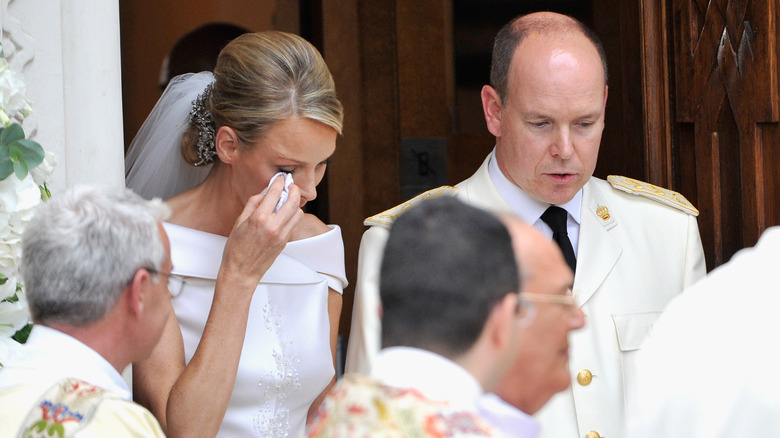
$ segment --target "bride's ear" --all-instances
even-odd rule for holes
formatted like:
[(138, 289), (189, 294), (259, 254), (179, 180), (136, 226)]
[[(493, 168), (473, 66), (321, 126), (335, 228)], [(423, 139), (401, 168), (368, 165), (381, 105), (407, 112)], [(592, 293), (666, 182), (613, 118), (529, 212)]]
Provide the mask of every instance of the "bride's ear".
[(221, 126), (217, 132), (215, 142), (216, 151), (219, 157), (222, 162), (230, 164), (235, 161), (240, 144), (238, 137), (234, 129), (226, 126)]

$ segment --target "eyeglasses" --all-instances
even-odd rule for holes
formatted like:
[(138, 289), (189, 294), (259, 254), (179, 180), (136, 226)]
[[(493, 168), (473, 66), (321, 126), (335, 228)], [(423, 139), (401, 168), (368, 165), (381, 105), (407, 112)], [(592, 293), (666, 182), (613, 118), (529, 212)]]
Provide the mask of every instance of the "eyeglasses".
[(143, 268), (153, 275), (162, 276), (167, 276), (167, 287), (172, 298), (175, 298), (180, 295), (186, 282), (185, 277), (177, 274), (160, 272), (154, 269), (148, 268)]
[(576, 296), (571, 289), (567, 289), (567, 293), (563, 295), (545, 294), (523, 292), (519, 293), (519, 298), (521, 302), (530, 304), (535, 303), (549, 303), (563, 305), (569, 310), (574, 310), (578, 307), (577, 305)]

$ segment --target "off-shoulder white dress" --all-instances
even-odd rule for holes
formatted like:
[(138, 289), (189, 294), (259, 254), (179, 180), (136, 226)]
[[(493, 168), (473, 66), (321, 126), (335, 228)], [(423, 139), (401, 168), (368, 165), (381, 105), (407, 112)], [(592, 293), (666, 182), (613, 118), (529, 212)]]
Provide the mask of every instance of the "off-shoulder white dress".
[[(341, 293), (346, 285), (343, 244), (339, 226), (330, 226), (331, 230), (321, 235), (289, 243), (262, 279), (255, 292), (251, 303), (247, 329), (234, 390), (218, 437), (297, 437), (303, 434), (308, 408), (334, 376), (334, 369), (329, 339), (328, 292), (329, 287)], [(172, 301), (183, 335), (186, 362), (190, 361), (201, 337), (212, 302), (215, 283), (226, 241), (225, 237), (166, 223), (164, 227), (171, 241), (171, 254), (175, 273), (187, 277), (187, 282), (181, 295)]]

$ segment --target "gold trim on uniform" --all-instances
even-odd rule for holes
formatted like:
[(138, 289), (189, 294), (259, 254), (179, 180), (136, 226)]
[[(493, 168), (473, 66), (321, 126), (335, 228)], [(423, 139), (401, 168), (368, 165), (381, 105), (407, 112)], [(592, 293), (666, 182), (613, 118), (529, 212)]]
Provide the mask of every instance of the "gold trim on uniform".
[(641, 181), (623, 176), (611, 175), (606, 178), (614, 188), (629, 193), (637, 195), (644, 196), (683, 211), (694, 216), (698, 216), (699, 212), (683, 195), (677, 192), (660, 187)]
[(445, 195), (452, 196), (457, 190), (457, 188), (452, 186), (443, 186), (429, 190), (416, 196), (409, 200), (392, 208), (364, 220), (364, 225), (369, 226), (376, 225), (391, 226), (398, 216), (406, 210), (424, 200)]

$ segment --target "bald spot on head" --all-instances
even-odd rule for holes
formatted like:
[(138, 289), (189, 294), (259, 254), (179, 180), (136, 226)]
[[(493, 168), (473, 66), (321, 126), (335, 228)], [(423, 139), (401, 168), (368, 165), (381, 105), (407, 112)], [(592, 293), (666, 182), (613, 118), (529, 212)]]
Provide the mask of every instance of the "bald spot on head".
[(500, 95), (503, 102), (508, 98), (509, 72), (514, 60), (517, 49), (528, 37), (535, 36), (547, 37), (555, 40), (566, 37), (581, 36), (592, 46), (600, 60), (605, 86), (608, 80), (608, 71), (605, 51), (597, 35), (581, 22), (569, 16), (552, 12), (536, 12), (518, 17), (503, 27), (496, 36), (493, 49), (490, 79), (492, 85)]
[[(571, 380), (568, 368), (568, 332), (582, 327), (585, 319), (580, 311), (576, 314), (559, 305), (538, 303), (531, 324), (521, 328), (517, 358), (494, 390), (495, 394), (511, 405), (532, 416), (545, 405), (554, 394), (568, 388)], [(502, 220), (509, 231), (523, 281), (521, 291), (536, 294), (559, 294), (572, 285), (573, 275), (557, 246), (535, 228), (514, 218), (502, 216)]]
[(523, 283), (521, 289), (527, 289), (528, 284), (534, 282), (540, 273), (546, 274), (553, 272), (566, 274), (558, 268), (566, 265), (561, 252), (555, 244), (538, 230), (532, 226), (513, 216), (505, 215), (499, 215), (500, 218), (507, 228), (512, 239), (512, 245), (517, 261)]

